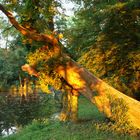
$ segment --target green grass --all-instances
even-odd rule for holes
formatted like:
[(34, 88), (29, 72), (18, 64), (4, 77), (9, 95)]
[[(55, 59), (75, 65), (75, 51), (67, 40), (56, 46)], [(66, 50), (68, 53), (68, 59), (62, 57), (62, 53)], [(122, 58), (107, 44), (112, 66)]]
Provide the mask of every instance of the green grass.
[(1, 140), (137, 140), (137, 138), (125, 135), (113, 133), (111, 132), (98, 130), (96, 127), (95, 123), (100, 122), (104, 122), (105, 118), (106, 119), (103, 115), (104, 114), (99, 113), (95, 106), (94, 106), (90, 103), (84, 98), (82, 96), (79, 101), (79, 117), (80, 121), (77, 123), (76, 124), (68, 122), (63, 123), (61, 122), (55, 121), (53, 122), (47, 121), (44, 123), (40, 123), (36, 121), (29, 125), (24, 128), (16, 134), (5, 138), (1, 138)]
[(97, 106), (95, 106), (85, 98), (84, 97), (80, 97), (79, 102), (79, 109), (78, 113), (79, 119), (84, 120), (82, 121), (86, 120), (84, 121), (88, 120), (103, 121), (105, 118), (105, 116), (98, 111), (96, 107)]

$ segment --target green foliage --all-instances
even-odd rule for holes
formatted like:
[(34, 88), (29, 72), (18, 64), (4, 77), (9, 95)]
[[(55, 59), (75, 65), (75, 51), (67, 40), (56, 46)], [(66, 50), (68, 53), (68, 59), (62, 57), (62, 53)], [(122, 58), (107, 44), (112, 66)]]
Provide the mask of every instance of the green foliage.
[[(105, 21), (108, 15), (105, 15), (103, 10), (105, 9), (105, 10), (109, 8), (109, 6), (114, 5), (112, 4), (118, 3), (114, 0), (109, 1), (103, 0), (98, 1), (92, 0), (80, 0), (82, 1), (73, 0), (74, 2), (81, 3), (81, 8), (78, 9), (75, 13), (75, 17), (72, 18), (72, 22), (71, 20), (70, 23), (65, 32), (65, 37), (67, 38), (68, 42), (69, 49), (72, 54), (74, 54), (73, 57), (76, 55), (75, 59), (79, 58), (81, 56), (88, 50), (89, 50), (96, 41), (97, 38), (101, 31), (102, 31), (101, 26)], [(71, 32), (71, 34), (68, 33)]]
[(110, 119), (116, 121), (111, 121), (107, 123), (97, 123), (97, 129), (106, 131), (110, 131), (119, 133), (124, 134), (129, 134), (135, 136), (139, 136), (140, 134), (140, 129), (135, 128), (132, 126), (130, 120), (129, 122), (128, 114), (129, 116), (128, 111), (128, 109), (127, 104), (122, 100), (124, 99), (114, 98), (114, 95), (113, 97), (109, 97), (110, 99), (111, 108), (112, 116)]
[(24, 26), (31, 29), (37, 30), (39, 32), (45, 32), (54, 28), (53, 21), (53, 17), (57, 12), (57, 11), (56, 7), (60, 6), (60, 3), (56, 1), (52, 0), (43, 0), (45, 1), (39, 0), (25, 0), (27, 1), (21, 0), (23, 1), (17, 0), (8, 0), (8, 2), (7, 4), (7, 0), (2, 0), (2, 3), (8, 7), (8, 8), (17, 13), (17, 18), (23, 26)]
[[(128, 122), (127, 113), (128, 109), (127, 105), (123, 100), (123, 99), (116, 98), (112, 97), (110, 97), (111, 110), (112, 114), (112, 118), (110, 119), (115, 120), (117, 121), (115, 122), (122, 124), (122, 125), (130, 123)], [(126, 122), (123, 122), (124, 121)]]
[(55, 89), (59, 90), (61, 88), (62, 84), (61, 79), (60, 81), (60, 76), (53, 70), (58, 66), (59, 62), (58, 64), (59, 57), (59, 53), (55, 52), (54, 52), (53, 48), (49, 48), (48, 46), (44, 46), (44, 47), (39, 48), (35, 50), (35, 51), (28, 54), (27, 58), (27, 62), (32, 66), (36, 66), (36, 70), (39, 71), (39, 76), (40, 74), (38, 82), (40, 86), (41, 89), (45, 92), (50, 93), (49, 89), (48, 88), (49, 85), (53, 86)]
[(15, 50), (7, 49), (0, 48), (0, 76), (2, 80), (0, 82), (0, 89), (3, 89), (9, 87), (14, 84), (19, 84), (19, 76), (21, 72), (21, 67), (25, 62), (25, 57), (26, 53), (24, 49), (25, 48), (19, 48)]

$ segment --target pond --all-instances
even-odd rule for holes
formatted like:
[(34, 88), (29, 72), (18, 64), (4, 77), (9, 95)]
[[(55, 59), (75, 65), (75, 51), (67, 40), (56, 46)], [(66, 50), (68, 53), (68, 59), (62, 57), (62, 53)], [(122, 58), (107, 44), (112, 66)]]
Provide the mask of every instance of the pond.
[(8, 136), (17, 132), (17, 128), (15, 126), (11, 127), (12, 128), (2, 130), (2, 136), (4, 137)]

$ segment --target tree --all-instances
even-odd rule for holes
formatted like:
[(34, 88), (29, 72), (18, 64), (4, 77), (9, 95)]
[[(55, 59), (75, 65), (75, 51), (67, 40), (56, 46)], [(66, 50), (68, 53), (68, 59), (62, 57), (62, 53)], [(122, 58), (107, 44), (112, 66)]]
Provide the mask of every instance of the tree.
[(19, 85), (20, 81), (19, 82), (19, 77), (22, 72), (20, 67), (25, 63), (25, 60), (26, 52), (24, 48), (18, 48), (15, 50), (10, 49), (0, 48), (0, 67), (1, 67), (0, 71), (0, 75), (1, 79), (4, 79), (0, 81), (0, 89), (6, 89), (11, 86), (15, 84), (15, 85)]
[[(134, 98), (138, 100), (140, 99), (139, 88), (140, 87), (139, 82), (140, 73), (139, 72), (140, 63), (139, 51), (140, 51), (139, 32), (140, 27), (139, 20), (140, 11), (139, 10), (139, 3), (137, 0), (124, 2), (126, 1), (120, 2), (115, 0), (103, 1), (101, 0), (95, 1), (90, 4), (91, 0), (89, 1), (84, 1), (83, 7), (76, 13), (76, 17), (73, 19), (73, 23), (70, 28), (68, 28), (65, 34), (67, 38), (70, 52), (75, 52), (74, 55), (80, 64), (88, 69), (98, 77), (108, 82), (114, 87), (125, 94)], [(71, 30), (71, 35), (68, 34)]]
[[(88, 71), (84, 68), (79, 65), (66, 54), (63, 52), (62, 47), (59, 43), (58, 39), (52, 34), (48, 35), (49, 34), (42, 34), (35, 32), (20, 25), (15, 19), (12, 14), (13, 13), (8, 12), (2, 5), (0, 5), (0, 9), (9, 19), (12, 25), (23, 35), (35, 41), (41, 42), (43, 43), (43, 47), (41, 47), (35, 51), (37, 53), (41, 55), (37, 57), (35, 62), (32, 61), (32, 66), (27, 65), (21, 69), (29, 72), (30, 74), (34, 74), (33, 67), (37, 69), (38, 71), (41, 70), (46, 72), (46, 76), (49, 80), (49, 76), (52, 77), (58, 76), (60, 80), (64, 80), (71, 88), (74, 96), (77, 96), (77, 92), (82, 94), (98, 107), (98, 109), (106, 114), (106, 116), (115, 121), (117, 121), (115, 120), (121, 116), (116, 112), (112, 112), (114, 111), (113, 105), (117, 102), (121, 100), (123, 100), (124, 106), (128, 106), (128, 110), (126, 110), (126, 112), (121, 111), (129, 118), (126, 121), (130, 123), (132, 127), (140, 128), (140, 123), (139, 119), (140, 111), (140, 103), (137, 101), (123, 94), (110, 86), (98, 78), (93, 75)], [(42, 75), (38, 75), (39, 78)], [(50, 81), (48, 82), (51, 82), (51, 78)], [(115, 115), (118, 114), (117, 116)]]

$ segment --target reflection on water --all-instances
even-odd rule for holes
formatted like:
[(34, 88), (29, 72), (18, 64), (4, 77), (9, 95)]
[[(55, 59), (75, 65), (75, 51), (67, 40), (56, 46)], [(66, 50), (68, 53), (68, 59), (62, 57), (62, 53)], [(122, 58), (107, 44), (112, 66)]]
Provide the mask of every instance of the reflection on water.
[[(7, 136), (17, 132), (19, 127), (22, 127), (29, 124), (34, 120), (37, 120), (44, 121), (44, 118), (48, 118), (51, 117), (52, 114), (59, 111), (61, 107), (60, 99), (61, 97), (59, 99), (60, 94), (58, 93), (56, 94), (55, 92), (54, 96), (47, 94), (45, 94), (41, 92), (40, 92), (36, 94), (38, 95), (31, 94), (28, 98), (24, 98), (19, 95), (13, 95), (6, 93), (0, 93), (0, 136)], [(53, 118), (57, 118), (57, 114), (56, 116)]]
[(16, 127), (12, 127), (6, 130), (5, 128), (2, 132), (2, 136), (5, 137), (10, 135), (16, 133), (17, 129)]

